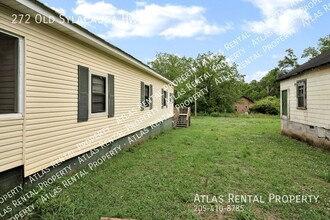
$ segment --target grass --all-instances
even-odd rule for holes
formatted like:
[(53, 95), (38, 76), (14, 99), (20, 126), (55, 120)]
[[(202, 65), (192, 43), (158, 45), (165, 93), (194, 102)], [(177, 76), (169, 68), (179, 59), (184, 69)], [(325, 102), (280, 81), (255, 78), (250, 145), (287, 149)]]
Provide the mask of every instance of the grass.
[[(330, 158), (329, 153), (294, 140), (280, 135), (280, 120), (273, 117), (243, 118), (223, 117), (218, 118), (208, 117), (199, 117), (192, 120), (192, 126), (187, 129), (176, 129), (168, 131), (153, 139), (145, 142), (107, 161), (95, 171), (89, 171), (89, 175), (78, 181), (70, 187), (62, 190), (56, 197), (44, 203), (39, 199), (34, 202), (35, 209), (30, 219), (99, 219), (101, 215), (122, 218), (147, 219), (330, 219)], [(194, 210), (196, 205), (211, 205), (194, 203), (195, 195), (228, 195), (228, 193), (239, 194), (249, 194), (263, 196), (266, 200), (269, 193), (283, 195), (310, 194), (320, 196), (319, 202), (311, 204), (293, 203), (243, 203), (244, 211), (213, 212), (213, 211), (198, 212)], [(226, 200), (222, 205), (227, 205)]]

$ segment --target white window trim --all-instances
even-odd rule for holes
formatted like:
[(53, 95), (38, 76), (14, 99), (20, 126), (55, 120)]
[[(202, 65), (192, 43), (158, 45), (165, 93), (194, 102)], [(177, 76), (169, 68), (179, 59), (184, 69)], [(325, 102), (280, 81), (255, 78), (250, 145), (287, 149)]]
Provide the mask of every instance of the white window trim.
[[(297, 107), (295, 107), (299, 110), (307, 110), (307, 79), (300, 79), (302, 80), (298, 80), (296, 83), (296, 92), (297, 94), (296, 93)], [(299, 85), (297, 84), (301, 82), (303, 82), (304, 90), (304, 94), (303, 98), (304, 102), (304, 106), (302, 107), (297, 106), (299, 105), (298, 98), (298, 87)]]
[[(108, 74), (100, 73), (94, 71), (90, 71), (89, 74), (89, 102), (88, 106), (89, 112), (89, 118), (98, 117), (107, 117), (108, 115)], [(105, 112), (97, 113), (92, 113), (92, 75), (95, 75), (100, 76), (105, 78), (106, 84), (106, 100), (105, 107), (106, 111)]]
[(21, 119), (23, 119), (25, 106), (24, 105), (24, 92), (25, 94), (24, 86), (25, 76), (24, 72), (25, 66), (25, 49), (24, 38), (20, 36), (1, 30), (0, 31), (1, 33), (18, 38), (18, 54), (19, 52), (18, 59), (18, 81), (17, 83), (18, 87), (17, 96), (18, 94), (18, 99), (17, 103), (18, 107), (18, 113), (0, 114), (0, 120)]

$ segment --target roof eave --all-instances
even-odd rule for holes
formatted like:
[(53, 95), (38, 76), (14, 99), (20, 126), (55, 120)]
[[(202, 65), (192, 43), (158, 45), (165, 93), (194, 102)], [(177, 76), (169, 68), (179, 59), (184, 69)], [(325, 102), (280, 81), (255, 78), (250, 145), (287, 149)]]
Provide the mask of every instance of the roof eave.
[(293, 77), (304, 73), (308, 71), (315, 70), (313, 69), (319, 68), (321, 67), (330, 65), (330, 63), (324, 63), (324, 64), (316, 66), (312, 68), (305, 69), (301, 71), (297, 72), (293, 74), (290, 74), (291, 72), (288, 73), (279, 78), (278, 81), (282, 81)]
[[(139, 69), (144, 71), (157, 78), (171, 85), (174, 85), (171, 81), (164, 77), (148, 66), (137, 59), (116, 47), (99, 37), (80, 26), (78, 24), (65, 22), (59, 18), (59, 14), (54, 11), (43, 4), (37, 1), (23, 0), (10, 1), (0, 0), (0, 2), (18, 11), (25, 13), (31, 13), (31, 9), (34, 13), (34, 17), (37, 13), (49, 18), (53, 16), (55, 22), (49, 25), (54, 28), (72, 37), (80, 40), (106, 52), (107, 53), (134, 66)], [(20, 5), (24, 6), (25, 10), (20, 6)]]

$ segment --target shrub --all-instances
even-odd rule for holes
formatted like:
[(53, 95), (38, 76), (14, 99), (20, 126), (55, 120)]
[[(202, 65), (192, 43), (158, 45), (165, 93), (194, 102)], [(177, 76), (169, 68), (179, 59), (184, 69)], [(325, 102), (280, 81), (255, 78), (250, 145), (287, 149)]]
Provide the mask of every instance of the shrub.
[(212, 117), (219, 117), (222, 115), (218, 112), (213, 112), (209, 115)]
[[(198, 114), (196, 115), (201, 116), (208, 116), (210, 115), (206, 112), (201, 111), (203, 112), (198, 112)], [(193, 115), (193, 114), (192, 113), (192, 115)]]
[(253, 112), (260, 113), (264, 114), (277, 115), (280, 113), (280, 102), (278, 98), (270, 96), (267, 97), (256, 102), (250, 107), (250, 111)]

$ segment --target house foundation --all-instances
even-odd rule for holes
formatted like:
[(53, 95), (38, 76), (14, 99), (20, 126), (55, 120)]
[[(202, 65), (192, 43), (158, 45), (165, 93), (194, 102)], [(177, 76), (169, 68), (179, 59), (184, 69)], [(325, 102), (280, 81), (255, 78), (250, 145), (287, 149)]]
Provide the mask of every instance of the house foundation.
[(309, 125), (304, 124), (296, 122), (285, 120), (282, 119), (282, 134), (296, 139), (307, 143), (310, 145), (319, 147), (330, 151), (330, 129), (327, 129), (320, 127)]

